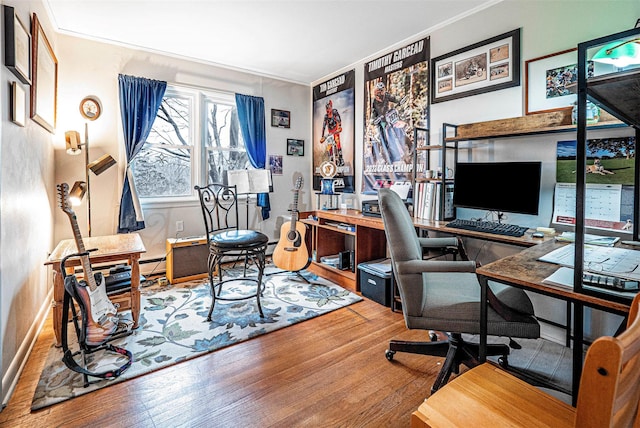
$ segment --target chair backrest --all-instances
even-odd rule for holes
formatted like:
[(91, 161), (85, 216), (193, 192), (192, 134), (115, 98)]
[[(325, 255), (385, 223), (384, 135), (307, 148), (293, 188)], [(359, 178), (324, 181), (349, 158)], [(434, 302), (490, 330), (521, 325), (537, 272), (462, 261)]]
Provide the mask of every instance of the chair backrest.
[(383, 188), (378, 190), (378, 198), (388, 244), (392, 259), (395, 262), (422, 259), (422, 251), (414, 224), (403, 201), (398, 194), (387, 188)]
[(627, 329), (617, 337), (611, 337), (607, 336), (596, 339), (587, 351), (581, 379), (577, 405), (575, 427), (631, 427), (640, 426), (640, 419), (638, 414), (640, 397), (640, 294), (637, 294), (632, 303), (627, 324)]
[(238, 230), (239, 220), (236, 186), (230, 186), (218, 183), (214, 183), (203, 187), (195, 186), (195, 188), (198, 192), (201, 206), (208, 243), (210, 244), (212, 234), (226, 230)]
[(402, 308), (405, 321), (409, 323), (408, 318), (412, 316), (418, 316), (420, 312), (424, 293), (422, 275), (418, 273), (404, 273), (400, 266), (404, 263), (422, 259), (422, 251), (415, 227), (404, 203), (398, 194), (389, 189), (379, 189), (378, 194), (379, 205), (384, 224), (384, 228), (388, 246), (391, 257), (394, 276), (402, 302)]

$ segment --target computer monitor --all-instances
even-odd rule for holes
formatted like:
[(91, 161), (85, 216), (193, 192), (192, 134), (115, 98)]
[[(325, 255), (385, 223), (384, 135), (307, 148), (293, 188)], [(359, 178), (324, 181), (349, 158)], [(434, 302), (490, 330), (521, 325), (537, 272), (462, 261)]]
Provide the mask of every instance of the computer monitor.
[(541, 171), (541, 162), (474, 162), (472, 163), (456, 163), (454, 176), (455, 184), (453, 199), (454, 206), (492, 211), (537, 215), (539, 206)]

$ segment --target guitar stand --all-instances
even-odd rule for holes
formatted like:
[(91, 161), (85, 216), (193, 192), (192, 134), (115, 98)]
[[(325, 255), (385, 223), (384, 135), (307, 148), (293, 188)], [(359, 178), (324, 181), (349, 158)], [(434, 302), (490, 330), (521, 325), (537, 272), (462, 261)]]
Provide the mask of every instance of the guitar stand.
[[(72, 254), (62, 259), (61, 267), (65, 288), (61, 337), (63, 354), (62, 360), (68, 369), (83, 374), (84, 388), (99, 381), (90, 381), (89, 376), (101, 379), (112, 379), (116, 378), (129, 368), (133, 361), (132, 353), (126, 349), (112, 345), (111, 341), (130, 334), (133, 322), (119, 321), (117, 330), (102, 344), (95, 346), (86, 343), (85, 336), (81, 323), (86, 316), (88, 309), (84, 301), (77, 295), (75, 288), (78, 282), (75, 275), (66, 275), (65, 263), (68, 258), (73, 257), (86, 256), (88, 252), (78, 254)], [(127, 359), (124, 364), (114, 369), (98, 372), (93, 372), (88, 369), (87, 356), (99, 351), (106, 351), (123, 356)], [(67, 333), (69, 312), (70, 310), (79, 348), (77, 352), (72, 352), (68, 345), (68, 331)], [(73, 357), (82, 355), (82, 365), (78, 364)], [(76, 308), (76, 304), (80, 309), (80, 314)]]
[(303, 276), (300, 272), (304, 270), (310, 265), (311, 261), (311, 259), (309, 259), (303, 268), (300, 269), (295, 271), (282, 270), (274, 272), (266, 273), (265, 272), (264, 276), (268, 276), (277, 275), (285, 273), (290, 274), (295, 274), (305, 282), (308, 284), (312, 284), (308, 279)]

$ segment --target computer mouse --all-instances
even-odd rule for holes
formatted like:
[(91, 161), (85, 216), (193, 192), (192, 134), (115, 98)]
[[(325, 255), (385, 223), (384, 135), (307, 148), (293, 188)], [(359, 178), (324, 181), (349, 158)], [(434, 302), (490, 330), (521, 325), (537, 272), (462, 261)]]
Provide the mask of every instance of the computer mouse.
[(544, 238), (544, 236), (545, 236), (543, 232), (534, 232), (533, 234), (532, 232), (532, 237), (535, 238)]

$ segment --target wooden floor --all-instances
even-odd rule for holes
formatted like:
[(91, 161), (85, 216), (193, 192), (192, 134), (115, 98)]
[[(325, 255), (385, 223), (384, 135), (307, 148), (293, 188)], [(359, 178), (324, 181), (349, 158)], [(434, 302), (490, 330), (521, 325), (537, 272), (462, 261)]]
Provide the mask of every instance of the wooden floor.
[(441, 358), (397, 353), (393, 362), (387, 361), (384, 355), (389, 339), (423, 340), (426, 332), (406, 330), (402, 315), (367, 299), (348, 307), (155, 372), (102, 389), (35, 412), (30, 412), (30, 405), (48, 347), (54, 342), (50, 318), (36, 344), (9, 404), (0, 414), (0, 426), (48, 427), (53, 426), (78, 427), (175, 427), (179, 426), (234, 427), (408, 427), (411, 414), (427, 396), (441, 363)]

